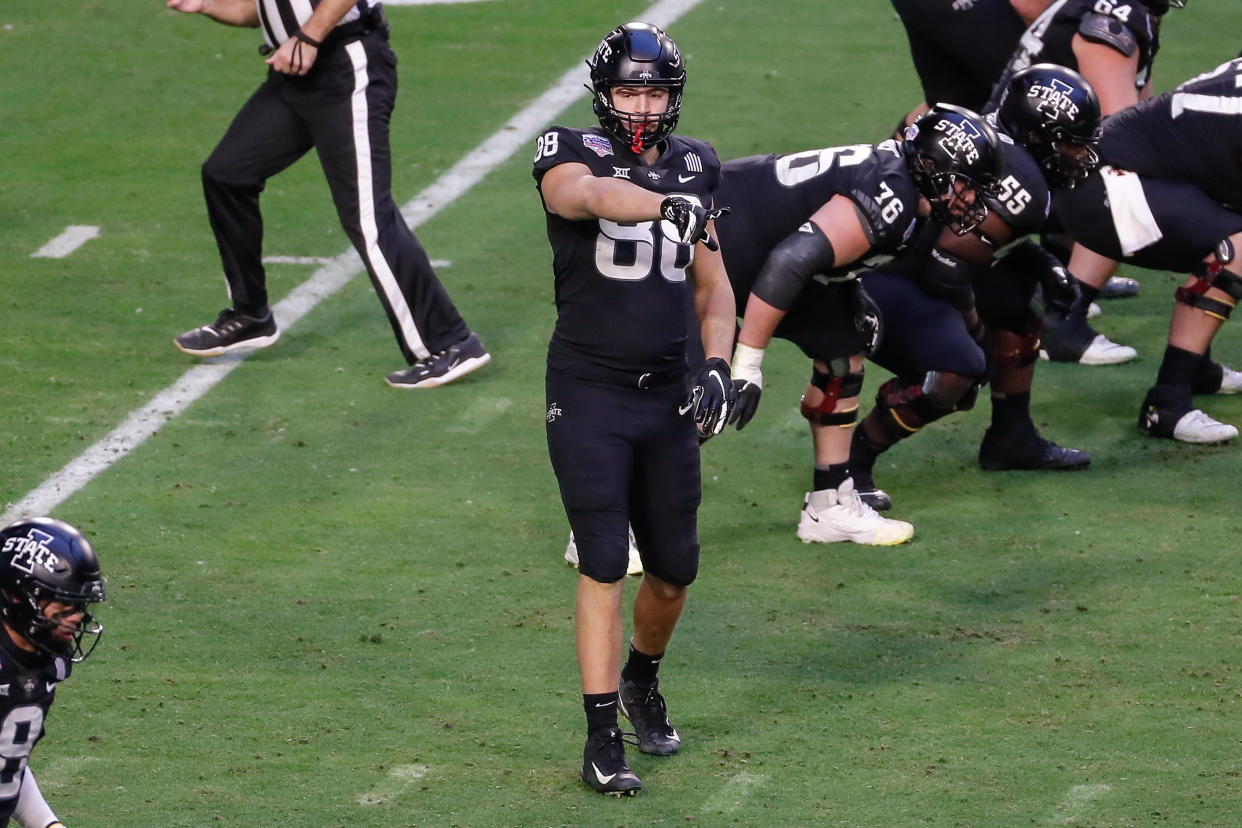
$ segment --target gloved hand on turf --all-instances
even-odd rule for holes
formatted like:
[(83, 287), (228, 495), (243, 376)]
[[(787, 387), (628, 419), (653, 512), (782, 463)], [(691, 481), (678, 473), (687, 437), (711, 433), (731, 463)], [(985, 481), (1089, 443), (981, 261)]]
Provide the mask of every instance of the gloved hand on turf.
[(1061, 264), (1041, 271), (1041, 283), (1046, 311), (1055, 313), (1064, 320), (1082, 301), (1082, 292), (1079, 282)]
[(731, 370), (733, 385), (737, 398), (729, 419), (730, 424), (735, 422), (740, 431), (753, 417), (757, 409), (761, 394), (763, 381), (760, 369), (765, 349), (750, 347), (739, 342), (736, 347)]
[(718, 243), (706, 230), (707, 223), (731, 211), (727, 207), (707, 209), (681, 196), (671, 195), (663, 199), (660, 206), (661, 217), (675, 226), (679, 234), (679, 239), (682, 243), (693, 244), (701, 241), (712, 251), (720, 249)]
[(728, 421), (735, 397), (728, 364), (719, 357), (708, 358), (692, 387), (690, 396), (682, 411), (693, 410), (692, 416), (702, 438), (709, 438), (720, 433)]

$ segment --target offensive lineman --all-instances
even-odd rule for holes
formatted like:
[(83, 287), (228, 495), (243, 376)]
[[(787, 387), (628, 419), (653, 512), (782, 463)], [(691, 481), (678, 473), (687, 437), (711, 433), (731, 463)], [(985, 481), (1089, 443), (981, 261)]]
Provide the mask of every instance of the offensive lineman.
[(762, 387), (761, 363), (772, 336), (795, 342), (814, 363), (800, 411), (810, 424), (814, 450), (813, 489), (804, 497), (797, 534), (805, 542), (849, 541), (870, 545), (896, 545), (914, 535), (910, 523), (885, 519), (858, 498), (848, 460), (862, 383), (864, 351), (877, 331), (868, 326), (876, 320), (851, 268), (868, 255), (894, 252), (906, 243), (919, 217), (932, 214), (949, 224), (978, 221), (973, 211), (983, 203), (983, 191), (994, 184), (1000, 160), (990, 131), (965, 110), (936, 107), (919, 120), (922, 139), (903, 145), (894, 141), (828, 148), (785, 155), (754, 156), (726, 162), (719, 199), (735, 210), (721, 225), (722, 251), (738, 308), (745, 311), (731, 370), (740, 395), (732, 418), (741, 430), (755, 413)]
[[(698, 570), (697, 510), (701, 499), (699, 440), (721, 432), (734, 394), (728, 364), (735, 321), (734, 300), (712, 232), (720, 165), (714, 149), (700, 140), (674, 136), (687, 75), (676, 44), (656, 26), (636, 21), (610, 31), (588, 62), (599, 128), (550, 127), (538, 140), (533, 172), (543, 202), (553, 257), (557, 319), (548, 350), (546, 430), (551, 460), (579, 553), (575, 638), (587, 725), (581, 777), (590, 788), (605, 794), (634, 795), (642, 785), (627, 763), (617, 717), (618, 707), (634, 727), (640, 752), (667, 756), (680, 750), (680, 736), (669, 722), (656, 673)], [(627, 522), (633, 527), (644, 571), (634, 602), (629, 658), (619, 674), (623, 643), (622, 589), (627, 567)], [(705, 365), (691, 383), (686, 356), (692, 307), (698, 318)]]
[(1238, 373), (1211, 361), (1208, 354), (1212, 340), (1242, 294), (1242, 171), (1242, 58), (1234, 59), (1159, 96), (1125, 110), (1105, 122), (1100, 152), (1105, 165), (1079, 189), (1058, 195), (1056, 202), (1076, 240), (1075, 257), (1082, 245), (1093, 254), (1149, 268), (1190, 273), (1185, 283), (1176, 291), (1167, 346), (1154, 385), (1149, 390), (1139, 414), (1138, 427), (1149, 435), (1196, 443), (1217, 443), (1237, 436), (1238, 428), (1215, 420), (1192, 404), (1191, 394), (1228, 392)]
[[(1163, 17), (1171, 7), (1183, 7), (1183, 0), (1057, 0), (1031, 25), (992, 94), (988, 109), (995, 109), (1013, 74), (1035, 63), (1052, 63), (1074, 69), (1083, 75), (1097, 93), (1103, 118), (1152, 96), (1152, 66), (1159, 47), (1159, 29)], [(1089, 309), (1094, 299), (1134, 295), (1140, 287), (1136, 279), (1112, 275), (1116, 264), (1099, 262), (1090, 274), (1070, 269), (1079, 282), (1081, 296), (1063, 320), (1052, 316), (1045, 320), (1040, 356), (1054, 361), (1075, 362), (1086, 365), (1108, 365), (1129, 361), (1137, 355), (1134, 348), (1113, 342), (1086, 322)], [(1057, 249), (1065, 242), (1060, 229), (1049, 225), (1045, 241), (1064, 263), (1069, 260), (1069, 250)]]
[(6, 761), (0, 777), (0, 825), (15, 819), (23, 828), (64, 828), (42, 795), (27, 759), (45, 732), (44, 724), (59, 683), (69, 677), (72, 665), (84, 660), (98, 642), (103, 627), (90, 616), (89, 604), (105, 600), (105, 591), (97, 557), (90, 543), (76, 528), (52, 518), (29, 518), (0, 527), (0, 687), (0, 754)]
[(990, 381), (991, 421), (979, 448), (978, 461), (985, 470), (1033, 469), (1070, 470), (1085, 468), (1091, 459), (1085, 452), (1059, 446), (1039, 435), (1029, 411), (1033, 374), (1045, 306), (1064, 313), (1075, 299), (1073, 281), (1058, 261), (1026, 236), (1042, 228), (1051, 210), (1050, 187), (1075, 187), (1098, 163), (1099, 106), (1090, 84), (1072, 69), (1040, 63), (1012, 76), (999, 109), (986, 117), (997, 129), (1006, 169), (997, 187), (987, 194), (988, 215), (954, 251), (938, 245), (939, 230), (926, 225), (908, 251), (892, 262), (866, 274), (862, 280), (878, 304), (888, 334), (872, 359), (897, 375), (878, 390), (876, 404), (855, 434), (850, 456), (861, 496), (876, 509), (888, 509), (892, 499), (873, 482), (873, 467), (879, 455), (933, 421), (973, 406), (979, 386)]

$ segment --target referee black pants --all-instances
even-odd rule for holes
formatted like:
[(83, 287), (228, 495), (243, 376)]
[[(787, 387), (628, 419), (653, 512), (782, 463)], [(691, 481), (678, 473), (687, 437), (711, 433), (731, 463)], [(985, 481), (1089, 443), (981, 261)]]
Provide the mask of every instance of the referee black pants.
[(216, 238), (233, 306), (245, 314), (263, 316), (268, 307), (265, 273), (261, 258), (263, 227), (258, 200), (267, 179), (293, 164), (313, 147), (318, 154), (343, 228), (365, 264), (407, 362), (411, 364), (469, 336), (469, 330), (435, 273), (425, 251), (403, 219), (391, 193), (390, 118), (397, 92), (396, 58), (381, 32), (369, 32), (350, 38), (329, 38), (320, 50), (311, 72), (299, 78), (272, 72), (246, 102), (201, 170), (210, 223)]

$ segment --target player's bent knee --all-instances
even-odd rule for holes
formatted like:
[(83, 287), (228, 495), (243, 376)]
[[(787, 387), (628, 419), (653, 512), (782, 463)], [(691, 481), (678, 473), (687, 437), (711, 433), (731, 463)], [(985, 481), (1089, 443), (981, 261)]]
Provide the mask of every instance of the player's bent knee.
[(851, 372), (848, 368), (848, 360), (834, 360), (827, 371), (821, 371), (818, 365), (814, 366), (810, 386), (823, 393), (817, 404), (809, 403), (805, 394), (802, 399), (800, 410), (803, 417), (813, 424), (826, 425), (849, 426), (857, 421), (858, 407), (855, 403), (843, 411), (840, 407), (841, 400), (854, 400), (862, 391), (864, 376), (863, 371)]

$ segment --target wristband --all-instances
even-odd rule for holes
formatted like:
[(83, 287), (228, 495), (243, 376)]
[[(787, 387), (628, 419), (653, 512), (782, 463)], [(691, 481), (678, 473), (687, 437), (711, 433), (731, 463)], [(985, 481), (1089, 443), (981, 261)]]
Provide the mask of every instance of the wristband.
[(752, 380), (756, 377), (761, 377), (761, 365), (764, 357), (765, 349), (753, 347), (737, 342), (731, 368), (731, 375), (736, 378), (747, 380)]
[(299, 28), (293, 32), (293, 36), (300, 41), (319, 49), (322, 45), (322, 41), (317, 41), (306, 34)]

